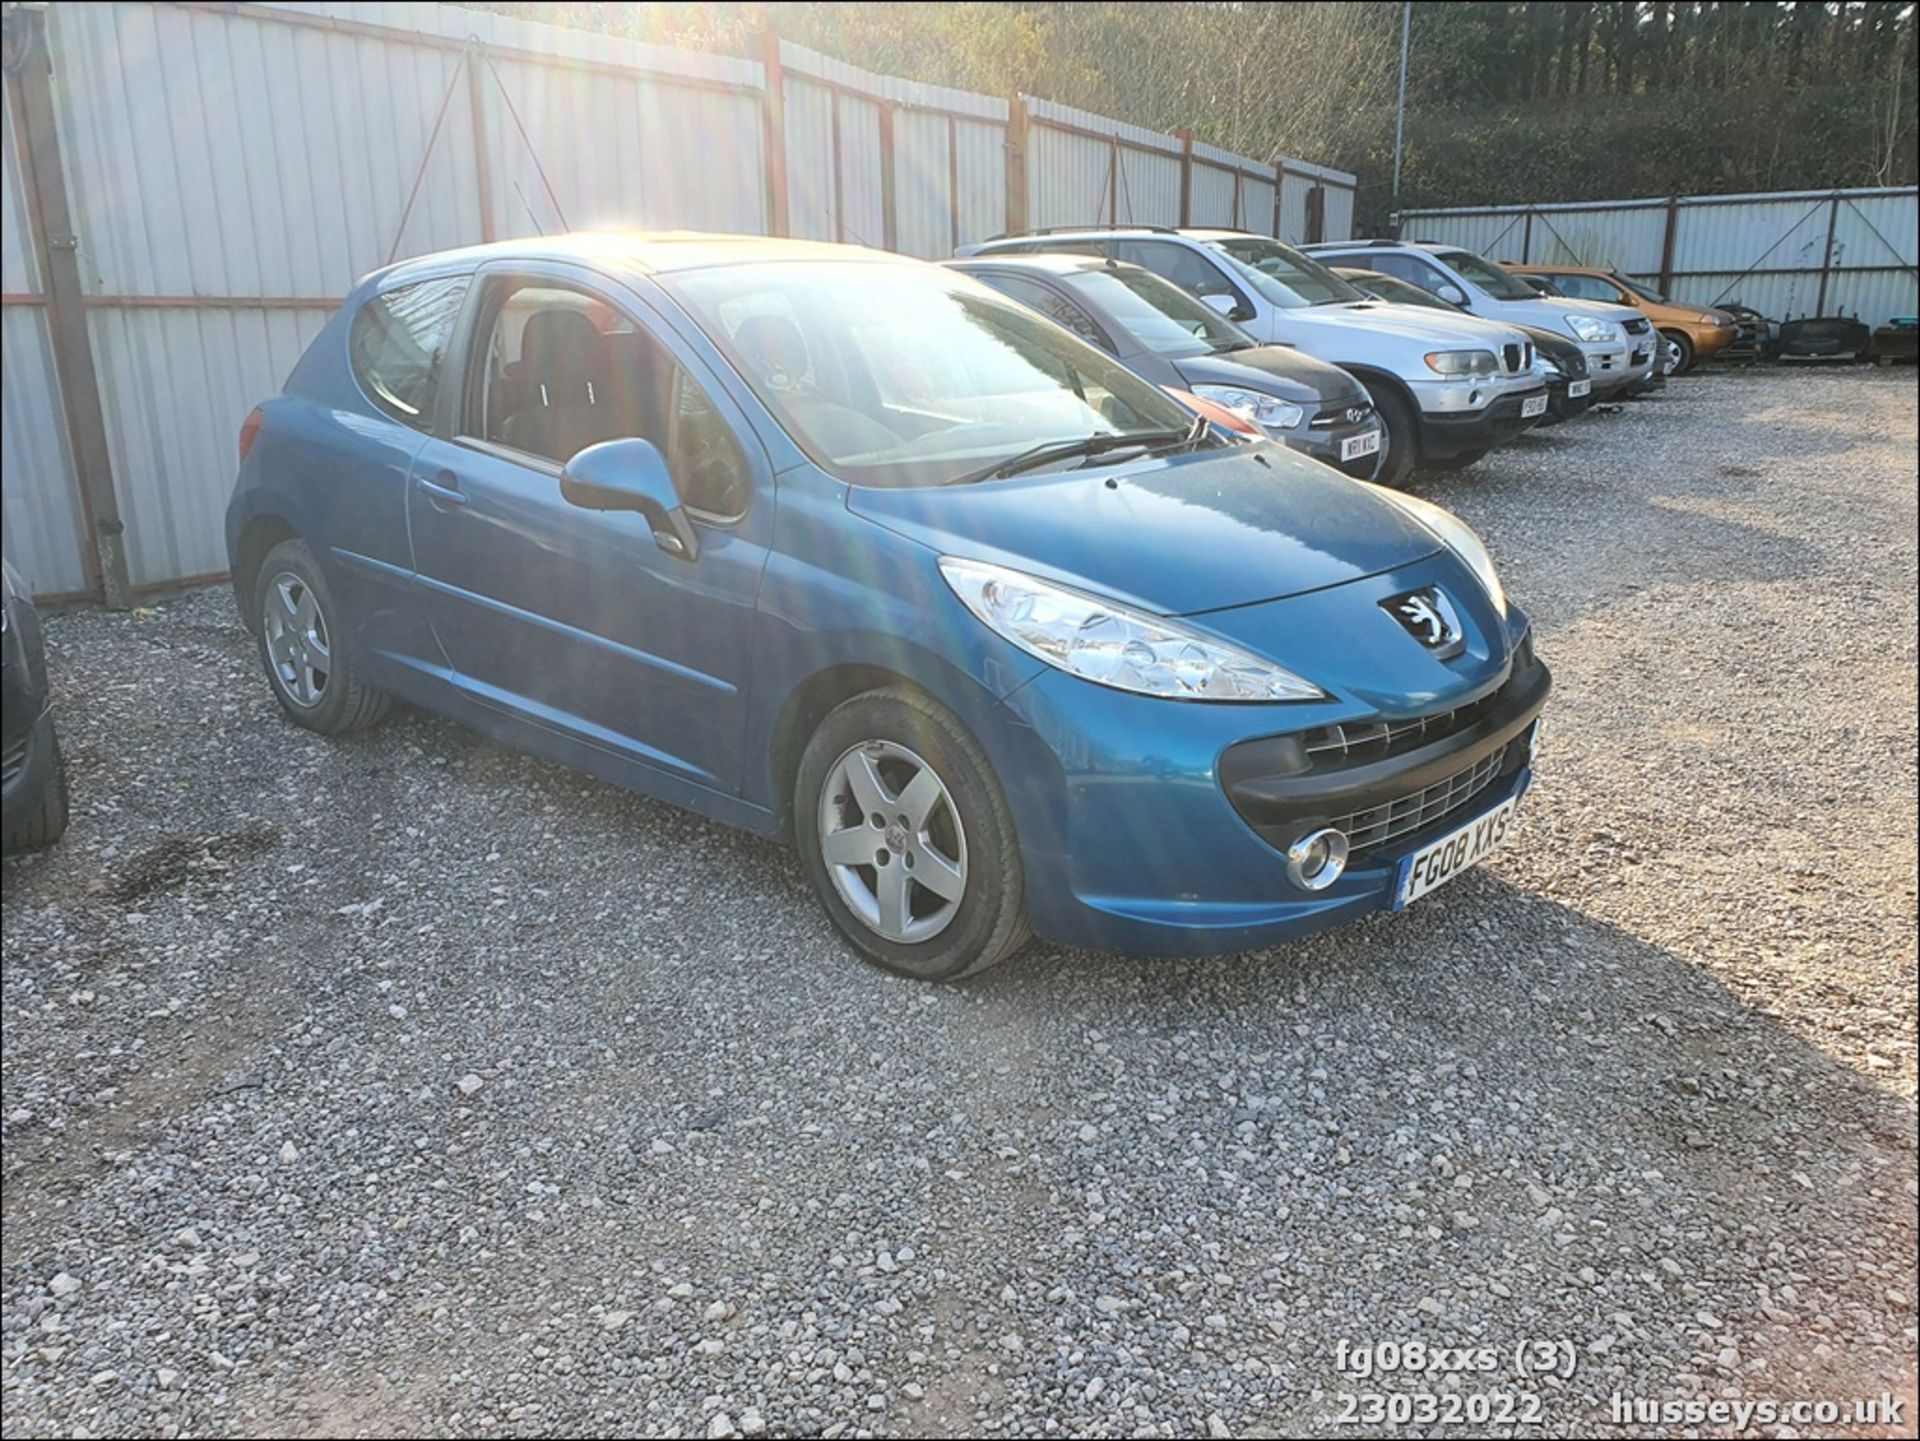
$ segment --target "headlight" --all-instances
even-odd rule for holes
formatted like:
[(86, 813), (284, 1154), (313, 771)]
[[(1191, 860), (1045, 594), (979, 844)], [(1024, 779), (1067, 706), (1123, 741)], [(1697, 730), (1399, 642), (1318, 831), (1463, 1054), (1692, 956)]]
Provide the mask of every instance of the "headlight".
[(1000, 566), (956, 557), (942, 557), (939, 563), (944, 578), (975, 616), (999, 635), (1052, 666), (1095, 683), (1142, 694), (1178, 699), (1229, 701), (1297, 701), (1323, 699), (1325, 692), (1294, 674), (1239, 649), (1169, 621)]
[(1571, 333), (1578, 339), (1591, 343), (1603, 343), (1617, 341), (1620, 337), (1620, 332), (1612, 323), (1598, 320), (1584, 315), (1570, 314), (1564, 317)]
[(1482, 350), (1457, 350), (1427, 353), (1424, 360), (1429, 369), (1442, 376), (1495, 375), (1499, 364), (1493, 352)]
[(1400, 507), (1429, 529), (1474, 572), (1503, 618), (1508, 610), (1504, 589), (1487, 548), (1471, 527), (1452, 513), (1423, 499), (1400, 491), (1374, 486), (1375, 491)]
[(1226, 407), (1267, 430), (1289, 430), (1299, 425), (1305, 414), (1303, 408), (1266, 394), (1237, 387), (1220, 385), (1194, 385), (1192, 393)]

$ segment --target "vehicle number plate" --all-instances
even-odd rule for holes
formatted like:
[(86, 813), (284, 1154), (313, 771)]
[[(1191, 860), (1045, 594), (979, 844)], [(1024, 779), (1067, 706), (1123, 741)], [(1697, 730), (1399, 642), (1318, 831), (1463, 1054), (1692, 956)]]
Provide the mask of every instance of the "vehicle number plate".
[(1570, 398), (1577, 399), (1589, 395), (1591, 391), (1591, 379), (1582, 379), (1569, 382), (1567, 393)]
[(1381, 432), (1376, 429), (1345, 438), (1340, 443), (1340, 458), (1343, 462), (1352, 460), (1363, 456), (1377, 453), (1380, 449)]
[(1503, 842), (1509, 832), (1520, 797), (1514, 796), (1463, 826), (1402, 859), (1399, 867), (1393, 909), (1402, 909), (1474, 866)]
[(1545, 394), (1527, 397), (1523, 402), (1521, 414), (1523, 419), (1537, 417), (1543, 414), (1547, 407), (1548, 399)]

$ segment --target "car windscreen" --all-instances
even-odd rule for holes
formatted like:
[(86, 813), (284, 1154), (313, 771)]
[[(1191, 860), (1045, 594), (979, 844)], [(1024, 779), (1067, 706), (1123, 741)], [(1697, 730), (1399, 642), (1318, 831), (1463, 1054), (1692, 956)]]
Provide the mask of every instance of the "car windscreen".
[(1459, 308), (1417, 285), (1399, 278), (1383, 274), (1373, 274), (1349, 282), (1369, 296), (1384, 302), (1430, 308), (1459, 313)]
[(1640, 281), (1627, 278), (1617, 272), (1608, 272), (1609, 276), (1624, 290), (1654, 304), (1670, 304), (1668, 297)]
[(888, 487), (934, 486), (973, 476), (1042, 445), (1110, 436), (1158, 437), (1187, 430), (1193, 417), (1164, 393), (1057, 325), (965, 277), (929, 266), (831, 261), (722, 266), (659, 276), (660, 282), (688, 309), (783, 428), (820, 466), (849, 483)]
[(1277, 241), (1257, 236), (1223, 238), (1209, 242), (1235, 260), (1267, 298), (1289, 309), (1321, 304), (1356, 302), (1365, 297), (1312, 258)]
[(1453, 251), (1442, 254), (1439, 258), (1493, 298), (1501, 300), (1531, 300), (1540, 298), (1536, 291), (1511, 273), (1470, 252)]
[(1247, 348), (1256, 343), (1235, 325), (1181, 288), (1141, 268), (1085, 269), (1059, 277), (1063, 285), (1100, 310), (1144, 349), (1166, 357), (1194, 356)]

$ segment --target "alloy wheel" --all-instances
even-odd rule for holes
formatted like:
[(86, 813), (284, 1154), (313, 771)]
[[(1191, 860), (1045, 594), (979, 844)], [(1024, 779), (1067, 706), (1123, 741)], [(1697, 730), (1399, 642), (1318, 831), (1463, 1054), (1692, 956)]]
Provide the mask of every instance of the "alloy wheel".
[(887, 741), (869, 741), (846, 750), (829, 770), (820, 791), (818, 822), (821, 855), (839, 898), (867, 928), (897, 944), (923, 942), (945, 930), (957, 913), (966, 890), (967, 854), (964, 830), (952, 795), (929, 763), (906, 747)]
[(291, 703), (306, 710), (321, 704), (332, 670), (329, 629), (312, 588), (298, 575), (286, 570), (275, 575), (263, 589), (263, 631), (270, 668), (280, 690)]

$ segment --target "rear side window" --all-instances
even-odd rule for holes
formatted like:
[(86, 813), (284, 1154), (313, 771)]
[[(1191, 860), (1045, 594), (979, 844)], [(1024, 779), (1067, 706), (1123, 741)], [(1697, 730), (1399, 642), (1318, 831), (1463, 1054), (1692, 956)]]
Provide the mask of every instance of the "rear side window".
[(1086, 341), (1107, 350), (1113, 349), (1097, 324), (1084, 309), (1047, 286), (1026, 278), (999, 273), (987, 273), (977, 277), (995, 289), (1064, 326)]
[(447, 346), (469, 282), (465, 276), (429, 280), (393, 289), (366, 302), (353, 319), (349, 340), (351, 365), (359, 385), (380, 410), (402, 423), (421, 430), (430, 429), (433, 398)]

